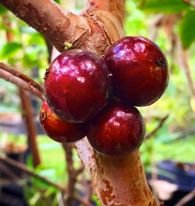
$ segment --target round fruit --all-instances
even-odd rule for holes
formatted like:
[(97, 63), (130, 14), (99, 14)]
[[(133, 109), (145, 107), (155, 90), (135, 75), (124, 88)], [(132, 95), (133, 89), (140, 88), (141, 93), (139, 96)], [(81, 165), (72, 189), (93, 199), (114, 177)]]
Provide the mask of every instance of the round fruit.
[(67, 143), (76, 141), (84, 137), (85, 135), (85, 130), (83, 126), (83, 125), (71, 123), (66, 122), (57, 116), (50, 108), (47, 103), (48, 102), (43, 102), (40, 110), (40, 114), (39, 119), (40, 117), (40, 122), (43, 128), (49, 137), (54, 140), (58, 142)]
[(74, 49), (76, 50), (69, 50), (63, 53), (56, 58), (50, 66), (45, 75), (45, 83), (44, 83), (46, 95), (49, 104), (53, 111), (63, 119), (70, 122), (86, 122), (91, 118), (104, 107), (107, 101), (109, 93), (109, 84), (108, 71), (106, 65), (94, 54), (87, 51), (83, 51)]
[(114, 98), (121, 100), (133, 105), (138, 106), (145, 106), (149, 105), (153, 103), (159, 99), (163, 93), (168, 83), (168, 71), (166, 58), (157, 45), (151, 41), (145, 38), (141, 37), (124, 37), (113, 44), (107, 51), (104, 59), (111, 74), (112, 83), (113, 89), (113, 94)]
[(124, 154), (132, 151), (139, 148), (143, 140), (144, 135), (145, 131), (144, 123), (141, 115), (136, 108), (132, 106), (128, 107), (124, 105), (114, 103), (114, 104), (109, 105), (90, 123), (89, 128), (88, 134), (87, 136), (90, 143), (94, 149), (101, 153), (109, 155), (115, 155)]

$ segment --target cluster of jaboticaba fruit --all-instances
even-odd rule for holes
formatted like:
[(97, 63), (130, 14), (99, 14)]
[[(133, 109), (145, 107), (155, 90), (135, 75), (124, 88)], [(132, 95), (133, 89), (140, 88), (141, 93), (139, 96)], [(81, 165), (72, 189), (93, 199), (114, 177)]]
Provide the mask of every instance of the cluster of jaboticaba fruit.
[(74, 49), (70, 49), (61, 54), (54, 60), (46, 71), (44, 85), (47, 102), (43, 102), (40, 113), (40, 121), (48, 136), (57, 141), (67, 143), (76, 141), (86, 136), (94, 149), (101, 153), (109, 155), (117, 155), (127, 153), (139, 148), (143, 140), (145, 129), (143, 119), (139, 111), (135, 106), (145, 106), (150, 105), (159, 99), (163, 93), (168, 83), (168, 73), (167, 62), (165, 57), (157, 45), (151, 41), (143, 37), (124, 37), (113, 44), (105, 53), (101, 58), (95, 54), (89, 51)]

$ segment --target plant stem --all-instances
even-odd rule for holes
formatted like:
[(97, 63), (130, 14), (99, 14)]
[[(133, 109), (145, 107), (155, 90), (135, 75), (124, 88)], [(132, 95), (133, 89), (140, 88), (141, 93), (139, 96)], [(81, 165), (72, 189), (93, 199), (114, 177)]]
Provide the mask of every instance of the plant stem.
[(44, 100), (45, 99), (43, 93), (43, 88), (36, 82), (27, 76), (23, 74), (17, 70), (15, 68), (1, 62), (0, 63), (0, 77), (10, 82), (27, 91), (31, 93), (32, 93), (38, 97), (42, 100)]
[[(85, 166), (90, 173), (93, 178), (93, 182), (96, 187), (95, 187), (97, 195), (105, 206), (156, 206), (159, 204), (151, 192), (149, 187), (147, 183), (143, 167), (140, 159), (140, 155), (139, 151), (136, 151), (127, 155), (117, 156), (110, 156), (102, 155), (94, 151), (90, 146), (86, 139), (84, 139), (76, 143), (78, 152)], [(86, 156), (86, 150), (88, 150), (88, 154)]]
[(65, 192), (65, 189), (59, 185), (46, 178), (39, 175), (29, 169), (23, 164), (9, 158), (0, 156), (0, 161), (5, 163), (8, 164), (14, 168), (16, 168), (22, 171), (28, 175), (29, 175), (36, 178), (45, 183), (53, 187), (54, 187), (63, 192)]
[(29, 95), (22, 89), (19, 89), (19, 95), (21, 100), (22, 110), (22, 115), (26, 126), (28, 142), (28, 145), (30, 149), (31, 154), (32, 152), (33, 166), (35, 167), (39, 165), (41, 163), (40, 156), (37, 144), (37, 140), (36, 137), (37, 137), (33, 114), (32, 107)]
[(67, 42), (73, 43), (77, 39), (88, 29), (88, 24), (84, 17), (78, 16), (73, 14), (69, 12), (64, 12), (59, 6), (59, 5), (52, 0), (41, 0), (37, 1), (33, 0), (1, 0), (1, 4), (3, 5), (11, 11), (17, 16), (26, 22), (31, 26), (48, 38), (58, 50), (63, 51), (64, 49), (64, 43)]
[(168, 114), (166, 115), (160, 119), (158, 124), (157, 127), (154, 128), (151, 132), (146, 135), (145, 136), (145, 140), (150, 139), (150, 137), (154, 136), (159, 130), (163, 125), (168, 118), (170, 116)]

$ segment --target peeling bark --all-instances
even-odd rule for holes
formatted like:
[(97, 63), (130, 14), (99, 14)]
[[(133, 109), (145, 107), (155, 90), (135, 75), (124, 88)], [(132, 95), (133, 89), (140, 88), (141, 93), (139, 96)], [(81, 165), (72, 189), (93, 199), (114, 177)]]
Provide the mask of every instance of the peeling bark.
[(91, 175), (96, 192), (98, 196), (102, 202), (104, 206), (157, 206), (159, 205), (157, 201), (150, 190), (146, 180), (144, 170), (140, 158), (139, 150), (127, 155), (117, 156), (113, 157), (99, 154), (93, 150), (86, 139), (83, 139), (76, 143), (78, 153), (85, 166)]
[[(105, 10), (91, 10), (87, 11), (82, 15), (77, 15), (70, 12), (66, 12), (61, 9), (56, 3), (51, 0), (41, 0), (37, 1), (31, 0), (1, 0), (1, 4), (14, 13), (18, 17), (23, 20), (38, 31), (42, 33), (60, 52), (64, 51), (65, 47), (65, 43), (71, 43), (73, 47), (80, 48), (85, 48), (99, 54), (103, 54), (106, 48), (117, 39), (117, 37), (123, 35), (122, 26), (120, 22), (115, 15)], [(118, 7), (112, 7), (117, 10)]]

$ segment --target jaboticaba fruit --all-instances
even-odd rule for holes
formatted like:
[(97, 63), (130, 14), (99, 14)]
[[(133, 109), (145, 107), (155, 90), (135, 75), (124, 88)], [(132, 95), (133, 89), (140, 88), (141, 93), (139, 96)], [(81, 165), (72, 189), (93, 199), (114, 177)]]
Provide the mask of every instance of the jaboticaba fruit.
[(90, 143), (94, 149), (101, 153), (109, 155), (118, 155), (123, 154), (134, 151), (134, 150), (139, 148), (143, 140), (145, 129), (144, 123), (141, 115), (135, 107), (131, 106), (127, 106), (116, 103), (111, 103), (113, 104), (109, 105), (102, 111), (95, 118), (89, 125), (89, 130), (87, 136)]
[(79, 124), (71, 123), (66, 122), (57, 116), (50, 108), (47, 103), (48, 102), (43, 102), (40, 110), (40, 114), (39, 119), (40, 117), (40, 122), (43, 128), (49, 137), (54, 140), (59, 142), (66, 143), (73, 142), (78, 140), (84, 137), (86, 133), (84, 132), (86, 131), (84, 126)]
[(160, 98), (164, 91), (167, 85), (168, 81), (168, 71), (166, 58), (157, 45), (151, 41), (145, 38), (141, 37), (124, 37), (113, 44), (107, 51), (104, 59), (111, 74), (112, 83), (113, 89), (113, 96), (117, 99), (124, 101), (127, 103), (137, 106), (145, 106), (149, 105), (153, 103)]
[(75, 49), (66, 51), (57, 57), (52, 63), (48, 69), (45, 75), (45, 81), (44, 83), (47, 100), (53, 111), (62, 118), (67, 121), (72, 122), (85, 122), (92, 118), (96, 114), (104, 107), (107, 101), (109, 94), (109, 86), (108, 71), (106, 66), (103, 61), (98, 58), (98, 56), (90, 52), (86, 51), (77, 50)]

